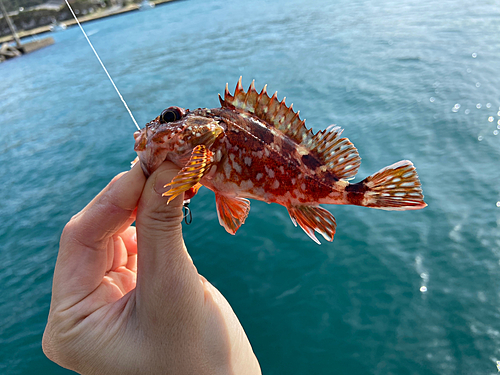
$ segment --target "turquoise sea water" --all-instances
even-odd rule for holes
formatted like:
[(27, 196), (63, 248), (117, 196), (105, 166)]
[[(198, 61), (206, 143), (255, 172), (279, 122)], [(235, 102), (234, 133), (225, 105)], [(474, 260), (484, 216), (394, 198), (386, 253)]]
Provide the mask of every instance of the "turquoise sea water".
[[(217, 95), (228, 81), (231, 91), (241, 74), (245, 87), (255, 78), (258, 90), (267, 82), (269, 93), (278, 90), (279, 99), (285, 96), (316, 131), (334, 123), (343, 127), (363, 159), (357, 181), (393, 162), (409, 158), (417, 167), (429, 207), (418, 212), (388, 212), (348, 206), (327, 206), (339, 223), (334, 242), (318, 246), (292, 224), (284, 207), (253, 201), (249, 219), (235, 236), (229, 236), (217, 222), (213, 193), (203, 188), (191, 204), (195, 221), (184, 229), (187, 246), (197, 267), (228, 299), (246, 330), (265, 374), (495, 374), (500, 354), (500, 45), (500, 5), (499, 1), (429, 0), (330, 1), (310, 0), (233, 2), (192, 0), (175, 2), (146, 12), (135, 12), (83, 25), (141, 126), (172, 104), (189, 108), (218, 106)], [(49, 308), (52, 275), (63, 225), (134, 158), (132, 133), (136, 130), (77, 27), (53, 35), (57, 43), (50, 47), (0, 65), (0, 220), (0, 374), (69, 374), (45, 358), (41, 349), (41, 339)]]

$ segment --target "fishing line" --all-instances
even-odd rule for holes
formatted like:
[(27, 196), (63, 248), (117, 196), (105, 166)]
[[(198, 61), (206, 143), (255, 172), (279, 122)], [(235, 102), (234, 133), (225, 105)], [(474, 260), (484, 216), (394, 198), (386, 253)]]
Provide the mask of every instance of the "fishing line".
[(99, 56), (80, 23), (70, 4), (68, 0), (65, 1), (70, 11), (91, 48), (98, 60), (114, 88), (129, 114), (131, 118), (138, 130), (141, 130), (134, 117), (132, 113), (121, 94), (118, 89)]

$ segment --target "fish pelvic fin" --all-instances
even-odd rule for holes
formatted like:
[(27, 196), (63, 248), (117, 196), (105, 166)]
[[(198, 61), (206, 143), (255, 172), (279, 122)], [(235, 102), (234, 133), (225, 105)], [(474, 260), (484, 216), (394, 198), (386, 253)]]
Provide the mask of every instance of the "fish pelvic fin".
[(320, 233), (327, 241), (333, 241), (336, 229), (336, 221), (333, 215), (325, 209), (319, 206), (296, 205), (296, 206), (288, 206), (288, 212), (292, 221), (295, 226), (300, 226), (309, 237), (315, 242), (320, 245), (320, 241), (316, 238), (315, 233), (316, 232)]
[(217, 212), (220, 224), (225, 228), (228, 233), (234, 235), (242, 224), (244, 223), (248, 215), (250, 208), (250, 201), (244, 198), (227, 196), (217, 192), (215, 193)]
[[(193, 150), (190, 159), (184, 168), (182, 168), (172, 181), (163, 187), (170, 189), (161, 195), (169, 197), (167, 204), (179, 195), (189, 190), (191, 197), (194, 196), (199, 188), (198, 183), (209, 170), (213, 161), (213, 153), (204, 146), (206, 145), (198, 145)], [(191, 192), (191, 188), (195, 188)]]
[(349, 185), (345, 188), (348, 202), (352, 204), (379, 209), (400, 211), (421, 209), (427, 206), (423, 199), (424, 198), (420, 182), (416, 171), (411, 161), (404, 160), (386, 167), (356, 184)]

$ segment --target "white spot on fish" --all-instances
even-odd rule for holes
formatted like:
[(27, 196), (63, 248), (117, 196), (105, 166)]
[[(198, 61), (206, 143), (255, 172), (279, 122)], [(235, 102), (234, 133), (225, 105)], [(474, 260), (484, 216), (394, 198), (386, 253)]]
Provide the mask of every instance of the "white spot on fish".
[(233, 161), (232, 165), (235, 171), (239, 174), (241, 174), (242, 170), (242, 168), (238, 163), (234, 162)]
[(274, 178), (275, 174), (274, 171), (266, 166), (265, 165), (265, 169), (267, 173), (270, 178)]
[(244, 164), (248, 166), (251, 166), (252, 162), (252, 158), (247, 156), (242, 160), (244, 160)]
[(275, 180), (271, 186), (271, 189), (275, 189), (279, 188), (280, 183), (279, 182), (278, 180)]
[(293, 177), (291, 180), (292, 185), (295, 185), (296, 181), (295, 177), (294, 179)]
[(349, 182), (347, 180), (341, 179), (334, 184), (340, 187), (340, 189), (345, 189), (349, 184)]
[(253, 182), (250, 180), (245, 180), (240, 183), (240, 188), (243, 190), (247, 191), (253, 188)]
[(270, 152), (267, 147), (265, 148), (264, 149), (264, 153), (267, 158), (268, 156), (269, 158)]
[(222, 153), (220, 149), (218, 150), (217, 151), (215, 155), (215, 161), (218, 162), (220, 161), (222, 157)]
[(302, 190), (303, 191), (307, 190), (306, 189), (306, 187), (305, 183), (302, 183), (300, 187)]
[(255, 177), (258, 182), (264, 175), (262, 174), (264, 173), (258, 173)]
[(279, 166), (281, 167), (279, 168), (281, 173), (284, 174), (284, 167), (283, 166)]
[(297, 150), (299, 154), (303, 156), (304, 155), (308, 155), (309, 153), (309, 152), (306, 148), (302, 147), (297, 147)]
[(229, 179), (231, 174), (231, 166), (228, 162), (224, 163), (224, 168), (223, 166), (224, 172), (224, 173), (227, 179)]

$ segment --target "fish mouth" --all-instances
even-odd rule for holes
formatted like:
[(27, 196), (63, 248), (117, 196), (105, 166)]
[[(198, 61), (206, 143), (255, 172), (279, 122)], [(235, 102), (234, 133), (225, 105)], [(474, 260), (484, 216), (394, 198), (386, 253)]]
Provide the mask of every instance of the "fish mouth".
[(134, 136), (133, 134), (135, 140), (134, 151), (138, 152), (143, 151), (146, 149), (147, 141), (147, 125), (146, 127), (140, 130), (134, 132)]
[(134, 137), (135, 141), (134, 150), (137, 154), (144, 174), (147, 178), (154, 172), (163, 161), (167, 155), (159, 155), (150, 145), (148, 146), (149, 141), (149, 137), (151, 134), (149, 127), (150, 124), (148, 124), (143, 128), (135, 132)]

